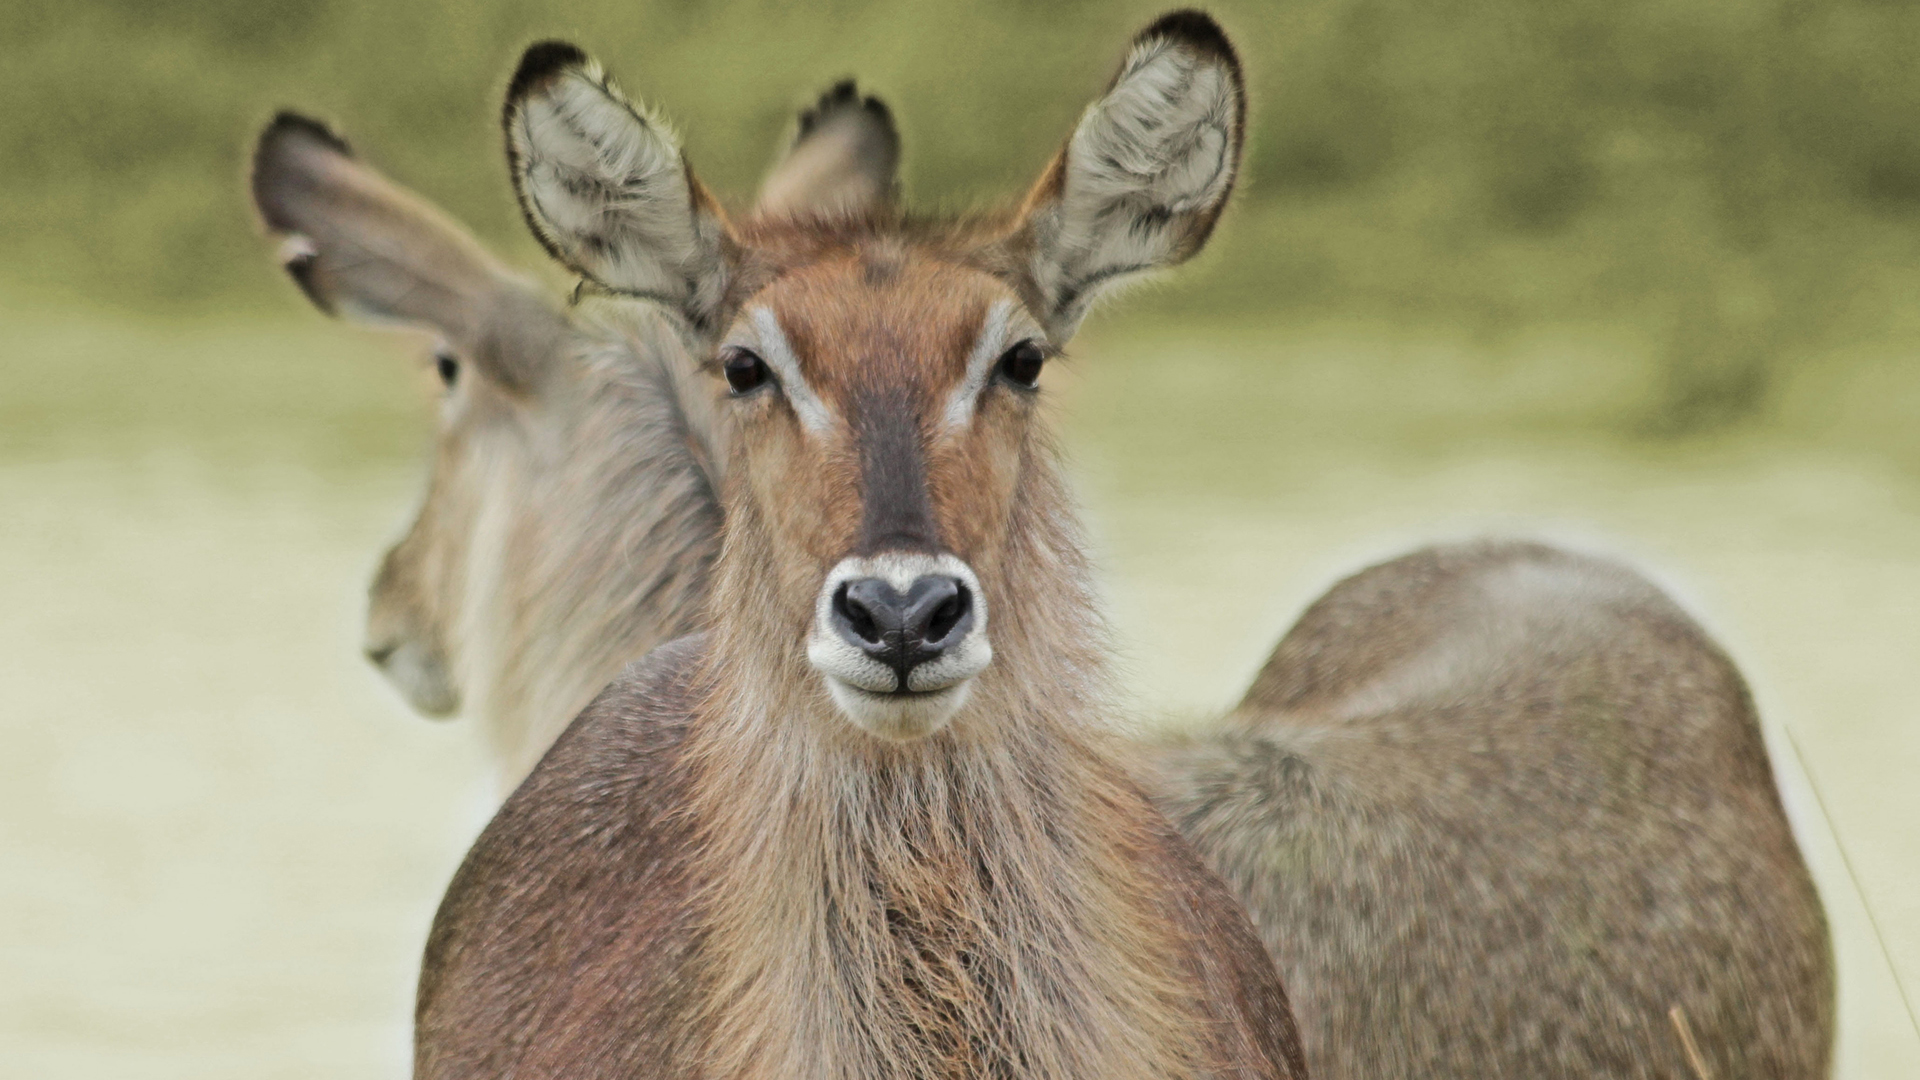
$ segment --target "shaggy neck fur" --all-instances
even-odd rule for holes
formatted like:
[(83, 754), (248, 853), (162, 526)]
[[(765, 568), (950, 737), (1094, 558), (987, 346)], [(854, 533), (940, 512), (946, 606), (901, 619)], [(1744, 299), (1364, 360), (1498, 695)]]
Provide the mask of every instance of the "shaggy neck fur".
[(667, 641), (703, 628), (710, 566), (719, 546), (721, 515), (712, 478), (718, 470), (700, 405), (705, 392), (684, 385), (694, 367), (675, 325), (651, 313), (596, 309), (581, 318), (590, 331), (573, 360), (582, 374), (567, 386), (548, 386), (547, 394), (570, 396), (551, 411), (566, 424), (491, 435), (512, 444), (473, 466), (489, 490), (472, 533), (461, 640), (462, 672), (473, 712), (485, 719), (508, 791), (529, 772), (566, 724), (629, 662)]
[(743, 613), (784, 611), (766, 532), (753, 507), (731, 499), (728, 543), (718, 574), (709, 680), (714, 687), (690, 735), (704, 873), (713, 1076), (733, 1078), (1163, 1078), (1195, 1075), (1197, 1005), (1180, 970), (1183, 943), (1142, 872), (1142, 800), (1097, 751), (1094, 720), (1103, 681), (1102, 649), (1077, 536), (1051, 471), (1029, 468), (998, 569), (986, 582), (997, 657), (950, 728), (914, 743), (883, 743), (841, 718), (799, 652), (806, 614), (747, 619)]

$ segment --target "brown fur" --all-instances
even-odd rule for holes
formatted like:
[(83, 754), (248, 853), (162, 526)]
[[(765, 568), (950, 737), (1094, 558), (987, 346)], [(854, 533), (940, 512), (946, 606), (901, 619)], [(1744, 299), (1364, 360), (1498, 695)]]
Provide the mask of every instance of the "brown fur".
[(417, 1077), (697, 1076), (698, 1047), (683, 1023), (699, 981), (691, 959), (697, 947), (690, 826), (683, 812), (688, 787), (681, 763), (687, 715), (697, 695), (691, 679), (701, 640), (694, 636), (664, 647), (613, 684), (561, 737), (538, 770), (514, 793), (460, 868), (443, 899), (426, 952), (416, 1017)]
[[(742, 1003), (715, 1016), (707, 1002), (731, 972), (714, 963), (719, 912), (702, 912), (749, 874), (715, 874), (718, 858), (695, 856), (701, 835), (685, 808), (696, 777), (712, 773), (693, 764), (688, 713), (700, 703), (703, 638), (687, 638), (632, 666), (572, 727), (489, 828), (448, 891), (428, 946), (417, 1018), (418, 1076), (1047, 1076), (1078, 1063), (1102, 1076), (1187, 1075), (1114, 1059), (1115, 1048), (1087, 1044), (1086, 1034), (1030, 1022), (1060, 1015), (1052, 991), (1077, 999), (1101, 996), (1060, 943), (1024, 904), (1057, 904), (1056, 867), (1007, 865), (1004, 846), (978, 844), (1002, 828), (1078, 841), (1077, 831), (1112, 834), (1115, 814), (1136, 824), (1123, 843), (1130, 873), (1105, 887), (1138, 894), (1144, 881), (1162, 882), (1148, 907), (1183, 941), (1208, 943), (1183, 963), (1192, 985), (1159, 971), (1150, 982), (1175, 999), (1217, 995), (1239, 1028), (1213, 1048), (1197, 1035), (1221, 1026), (1201, 1022), (1173, 1041), (1193, 1052), (1238, 1053), (1252, 1060), (1211, 1075), (1301, 1075), (1258, 1060), (1258, 1046), (1284, 1046), (1291, 1022), (1272, 984), (1256, 940), (1207, 873), (1129, 784), (1094, 758), (1077, 763), (1099, 776), (1098, 822), (1076, 822), (1074, 813), (1009, 821), (1004, 801), (975, 802), (964, 771), (929, 759), (897, 762), (863, 792), (902, 826), (893, 851), (845, 850), (846, 834), (827, 825), (815, 838), (834, 845), (796, 881), (754, 881), (746, 901), (807, 901), (826, 864), (854, 876), (853, 905), (798, 942), (866, 959), (809, 1012), (784, 996), (765, 1014)], [(733, 813), (769, 830), (769, 843), (793, 827), (734, 781)], [(892, 1034), (889, 1062), (847, 1063), (833, 1057), (836, 1042), (867, 1048), (875, 1034)], [(777, 924), (760, 926), (759, 957), (791, 963), (795, 942)], [(954, 841), (956, 817), (984, 830), (950, 865), (927, 849)], [(846, 811), (849, 792), (822, 792), (813, 783), (806, 809)], [(1087, 933), (1117, 937), (1122, 928), (1098, 921)], [(1086, 924), (1092, 908), (1055, 914)], [(1011, 957), (1023, 964), (1010, 983), (1004, 966)], [(788, 1053), (784, 1070), (766, 1056)], [(1093, 1060), (1059, 1062), (1062, 1052)]]
[[(576, 50), (552, 43), (529, 50), (505, 114), (525, 211), (559, 256), (675, 298), (691, 326), (713, 326), (716, 346), (774, 319), (782, 330), (780, 378), (714, 401), (725, 463), (723, 536), (705, 634), (658, 650), (598, 699), (542, 761), (476, 844), (438, 915), (420, 989), (417, 1075), (697, 1076), (723, 1078), (1240, 1078), (1304, 1076), (1286, 997), (1246, 917), (1123, 770), (1101, 731), (1106, 648), (1071, 507), (1031, 389), (966, 379), (990, 307), (1020, 304), (1029, 270), (991, 253), (1003, 236), (873, 214), (829, 228), (814, 220), (757, 223), (711, 239), (697, 185), (674, 182), (670, 143)], [(965, 563), (992, 618), (992, 663), (977, 669), (949, 722), (908, 739), (875, 736), (835, 705), (805, 645), (823, 581), (852, 554), (931, 550)], [(963, 424), (946, 419), (960, 386), (972, 387)], [(914, 467), (874, 466), (876, 439)], [(1058, 313), (1026, 311), (1021, 336)]]
[[(979, 572), (995, 622), (996, 660), (952, 728), (913, 744), (880, 743), (834, 713), (798, 650), (815, 588), (858, 531), (859, 486), (845, 449), (810, 442), (772, 396), (735, 405), (726, 530), (704, 659), (669, 677), (708, 687), (684, 711), (645, 709), (631, 681), (590, 712), (574, 737), (591, 746), (597, 717), (650, 715), (684, 735), (677, 757), (635, 777), (557, 747), (482, 839), (441, 915), (422, 993), (420, 1076), (455, 1075), (516, 1039), (486, 1018), (533, 1006), (557, 972), (609, 964), (599, 923), (561, 930), (540, 921), (538, 969), (529, 972), (519, 907), (557, 904), (528, 897), (480, 912), (462, 898), (478, 892), (519, 897), (535, 883), (561, 879), (594, 911), (609, 903), (595, 868), (578, 866), (562, 835), (607, 836), (613, 821), (633, 830), (633, 849), (604, 872), (620, 877), (644, 865), (688, 867), (634, 903), (655, 910), (689, 904), (695, 954), (669, 977), (641, 964), (609, 989), (622, 1013), (675, 1029), (646, 1039), (698, 1045), (705, 1075), (752, 1077), (1124, 1077), (1296, 1075), (1284, 998), (1236, 908), (1110, 759), (1099, 737), (1102, 642), (1050, 450), (1031, 428), (1030, 404), (1002, 391), (959, 444), (936, 456), (930, 484), (943, 544)], [(878, 384), (922, 415), (960, 378), (967, 340), (955, 331), (978, 321), (993, 280), (914, 252), (893, 284), (869, 285), (852, 251), (788, 273), (755, 299), (779, 311), (815, 388), (840, 411)], [(604, 804), (550, 793), (616, 787), (651, 805), (680, 805), (681, 797), (646, 790), (647, 775), (687, 785), (684, 810), (662, 840), (623, 798)], [(538, 1052), (587, 1067), (567, 1031), (539, 1029)], [(603, 1039), (597, 999), (568, 1005), (583, 1040)], [(681, 948), (622, 927), (648, 956)], [(554, 799), (569, 806), (560, 835), (547, 835)], [(686, 1004), (659, 1001), (688, 983), (701, 987)], [(696, 854), (648, 855), (667, 842)], [(615, 1055), (585, 1075), (614, 1075)]]
[(1314, 1074), (1321, 1077), (1599, 1076), (1638, 1079), (1692, 1077), (1668, 1013), (1683, 1007), (1712, 1076), (1813, 1079), (1827, 1075), (1834, 1031), (1833, 962), (1822, 908), (1782, 810), (1750, 697), (1732, 663), (1688, 617), (1641, 577), (1610, 563), (1527, 543), (1480, 543), (1416, 552), (1345, 580), (1305, 612), (1220, 730), (1158, 750), (1160, 802), (1250, 909), (1295, 996)]
[[(1162, 800), (1249, 907), (1300, 997), (1308, 1055), (1321, 1075), (1684, 1075), (1662, 1014), (1682, 1003), (1714, 1075), (1813, 1076), (1824, 1071), (1833, 1036), (1831, 951), (1805, 869), (1782, 823), (1744, 689), (1717, 649), (1660, 595), (1626, 571), (1522, 544), (1421, 553), (1363, 574), (1320, 601), (1285, 640), (1249, 698), (1217, 731), (1149, 751), (1162, 759)], [(718, 532), (639, 530), (611, 578), (547, 620), (517, 621), (514, 632), (535, 645), (577, 620), (606, 651), (591, 655), (537, 647), (546, 676), (589, 694), (611, 667), (705, 604), (705, 585), (655, 593), (648, 568), (665, 553), (702, 564), (715, 556)], [(959, 230), (877, 206), (852, 215), (787, 214), (739, 226), (759, 260), (735, 280), (755, 289), (832, 247), (861, 262), (870, 286), (892, 282), (908, 240), (925, 245), (1005, 233), (1013, 218), (988, 217)], [(616, 490), (619, 458), (584, 439), (530, 463), (517, 499), (546, 490)], [(612, 498), (585, 519), (539, 533), (541, 566), (567, 561), (621, 528), (633, 508)], [(1406, 680), (1386, 675), (1437, 640), (1474, 638), (1482, 662)], [(566, 714), (563, 694), (512, 696), (531, 716), (520, 761), (530, 763)], [(1017, 286), (1018, 256), (950, 243), (949, 258), (995, 270)], [(458, 567), (474, 543), (471, 532), (445, 528), (446, 555), (408, 565)], [(1329, 728), (1323, 702), (1364, 688), (1376, 700)], [(424, 241), (386, 218), (380, 250), (417, 250)], [(381, 586), (393, 605), (442, 595), (445, 586)], [(1702, 726), (1721, 751), (1671, 745), (1672, 732)], [(1606, 948), (1571, 952), (1561, 935), (1574, 929)], [(1484, 588), (1517, 572), (1536, 588)], [(439, 533), (430, 499), (415, 534)], [(1484, 646), (1487, 633), (1520, 644), (1500, 655)], [(1556, 627), (1551, 648), (1517, 628)], [(1661, 783), (1615, 788), (1644, 768)], [(1765, 867), (1727, 888), (1735, 864)], [(1587, 663), (1568, 671), (1563, 656), (1574, 644)], [(608, 737), (644, 745), (640, 731), (623, 728)], [(415, 625), (457, 625), (457, 618), (420, 616)], [(1570, 746), (1561, 734), (1577, 722), (1585, 736)], [(1648, 691), (1648, 671), (1695, 674), (1662, 678)], [(1435, 739), (1436, 720), (1458, 736)], [(701, 404), (663, 396), (676, 409)]]
[[(1784, 828), (1744, 690), (1721, 654), (1672, 605), (1627, 571), (1522, 544), (1421, 553), (1363, 574), (1320, 601), (1283, 643), (1245, 704), (1217, 731), (1150, 751), (1162, 759), (1163, 801), (1246, 903), (1284, 967), (1303, 1013), (1307, 1051), (1319, 1075), (1678, 1075), (1677, 1046), (1661, 1015), (1682, 1003), (1715, 1075), (1816, 1076), (1824, 1070), (1833, 1038), (1831, 951), (1805, 869)], [(588, 692), (621, 657), (705, 604), (705, 587), (653, 592), (649, 569), (664, 551), (701, 563), (714, 557), (718, 533), (640, 530), (609, 582), (546, 620), (518, 622), (515, 633), (534, 645), (577, 620), (604, 654), (533, 648), (548, 676)], [(961, 231), (878, 207), (860, 215), (748, 221), (764, 283), (830, 247), (900, 273), (903, 236), (924, 243), (1004, 231), (1010, 218), (986, 218)], [(1435, 641), (1539, 625), (1557, 627), (1557, 647), (1526, 639), (1492, 663), (1429, 671), (1413, 684), (1384, 675)], [(532, 463), (524, 493), (544, 490), (620, 489), (615, 455), (585, 439)], [(414, 534), (444, 534), (445, 556), (414, 561), (402, 585), (376, 585), (376, 612), (443, 589), (403, 585), (407, 576), (470, 558), (471, 534), (436, 523), (431, 497)], [(609, 498), (590, 521), (544, 531), (538, 565), (566, 562), (635, 511)], [(524, 763), (539, 755), (569, 695), (514, 695), (519, 708), (556, 719), (528, 723)], [(1376, 701), (1329, 730), (1320, 702), (1366, 688)], [(1671, 732), (1702, 724), (1727, 751), (1671, 753)], [(1624, 762), (1654, 762), (1660, 785), (1617, 788)], [(1405, 734), (1440, 718), (1470, 743)], [(1582, 956), (1563, 947), (1568, 927), (1608, 947)], [(1663, 679), (1656, 694), (1642, 686), (1647, 671), (1663, 667), (1704, 677)], [(1730, 892), (1724, 883), (1736, 862), (1766, 867)], [(1531, 575), (1536, 588), (1485, 590), (1486, 582)], [(1577, 721), (1586, 734), (1571, 750), (1558, 733)], [(1569, 642), (1589, 661), (1576, 672), (1564, 667)], [(1712, 828), (1696, 828), (1702, 802), (1715, 806)], [(399, 251), (416, 242), (402, 232), (382, 247)], [(1568, 802), (1565, 791), (1595, 796), (1590, 805)], [(597, 439), (622, 424), (589, 425)]]

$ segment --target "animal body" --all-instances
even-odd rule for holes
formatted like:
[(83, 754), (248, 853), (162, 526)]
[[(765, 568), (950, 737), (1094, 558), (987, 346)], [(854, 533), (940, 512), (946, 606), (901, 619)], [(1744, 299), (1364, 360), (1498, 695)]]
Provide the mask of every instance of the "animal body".
[(597, 288), (662, 304), (705, 344), (715, 423), (724, 431), (723, 520), (704, 632), (652, 651), (580, 716), (506, 803), (464, 862), (433, 924), (416, 1013), (416, 1076), (1241, 1078), (1305, 1076), (1282, 985), (1246, 916), (1116, 761), (1103, 722), (1105, 647), (1073, 511), (1038, 411), (1041, 371), (1108, 280), (1185, 260), (1204, 243), (1233, 183), (1243, 128), (1243, 81), (1229, 43), (1210, 18), (1179, 12), (1149, 25), (1027, 200), (1010, 214), (964, 222), (918, 220), (888, 209), (724, 218), (657, 121), (627, 101), (580, 51), (553, 42), (530, 49), (511, 85), (505, 123), (515, 184), (528, 220), (551, 252)]
[[(1297, 1000), (1307, 1057), (1318, 1076), (1692, 1076), (1673, 1024), (1676, 1006), (1714, 1076), (1824, 1076), (1832, 1041), (1832, 959), (1820, 907), (1779, 808), (1749, 700), (1735, 670), (1710, 640), (1651, 585), (1622, 567), (1533, 545), (1499, 544), (1423, 551), (1366, 572), (1321, 599), (1284, 640), (1246, 700), (1216, 727), (1184, 740), (1144, 745), (1142, 778), (1252, 914)], [(594, 392), (505, 400), (535, 417), (514, 426), (593, 430), (595, 440), (489, 442), (464, 438), (458, 412), (443, 430), (428, 507), (388, 564), (433, 550), (430, 601), (406, 606), (408, 574), (387, 571), (375, 585), (374, 641), (394, 610), (412, 613), (401, 640), (452, 641), (450, 656), (539, 656), (538, 680), (477, 661), (449, 663), (471, 711), (488, 721), (510, 783), (528, 769), (569, 716), (627, 661), (685, 630), (703, 625), (720, 540), (723, 439), (690, 372), (698, 337), (651, 303), (616, 299), (548, 309), (566, 332), (517, 361), (562, 384), (592, 376)], [(256, 175), (282, 176), (265, 216), (299, 235), (294, 258), (356, 264), (455, 246), (459, 231), (293, 120), (270, 127)], [(803, 120), (793, 151), (768, 179), (755, 214), (873, 213), (891, 205), (898, 144), (880, 104), (836, 87)], [(493, 520), (548, 521), (510, 549), (434, 508), (444, 492), (475, 488), (485, 445), (516, 455), (526, 483), (498, 497)], [(460, 614), (477, 596), (541, 594), (526, 567), (592, 567), (580, 589), (536, 619)], [(567, 515), (526, 503), (542, 491), (600, 492)], [(417, 310), (410, 317), (459, 342), (456, 319)], [(306, 274), (310, 295), (337, 298), (340, 278)], [(599, 401), (615, 407), (590, 426), (568, 412)], [(657, 745), (638, 725), (627, 734), (635, 748)], [(512, 689), (542, 679), (557, 689), (540, 695)], [(290, 135), (300, 154), (275, 150)], [(354, 198), (327, 195), (345, 181)]]
[[(1153, 748), (1160, 804), (1252, 912), (1293, 996), (1313, 1074), (1322, 1077), (1590, 1076), (1627, 1078), (1824, 1077), (1830, 1066), (1834, 1019), (1833, 961), (1823, 910), (1780, 803), (1751, 698), (1734, 665), (1693, 621), (1646, 579), (1613, 563), (1532, 543), (1486, 542), (1427, 549), (1356, 574), (1315, 602), (1281, 642), (1237, 708), (1212, 730)], [(1679, 1027), (1696, 1043), (1696, 1066)]]

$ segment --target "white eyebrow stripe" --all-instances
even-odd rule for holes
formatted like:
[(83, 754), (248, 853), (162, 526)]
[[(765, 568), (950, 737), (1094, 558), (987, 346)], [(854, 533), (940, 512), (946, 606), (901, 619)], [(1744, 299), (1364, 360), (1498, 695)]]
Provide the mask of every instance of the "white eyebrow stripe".
[(787, 398), (806, 430), (822, 435), (833, 427), (832, 415), (807, 383), (800, 371), (797, 359), (774, 314), (768, 307), (756, 307), (752, 313), (752, 321), (759, 338), (762, 358), (775, 373)]
[(944, 416), (947, 431), (960, 431), (970, 423), (978, 396), (990, 374), (992, 365), (1002, 352), (1013, 305), (1012, 300), (1002, 299), (995, 302), (990, 308), (977, 341), (968, 359), (965, 377), (950, 397)]

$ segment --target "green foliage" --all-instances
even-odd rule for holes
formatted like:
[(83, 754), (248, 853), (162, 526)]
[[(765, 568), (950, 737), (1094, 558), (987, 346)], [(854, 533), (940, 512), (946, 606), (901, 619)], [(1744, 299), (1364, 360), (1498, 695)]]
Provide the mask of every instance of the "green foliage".
[[(1253, 80), (1254, 124), (1243, 198), (1197, 280), (1149, 302), (1173, 311), (1343, 310), (1506, 323), (1599, 316), (1656, 328), (1673, 360), (1666, 423), (1681, 430), (1760, 403), (1771, 370), (1828, 329), (1845, 289), (1913, 256), (1920, 223), (1920, 7), (1878, 0), (1471, 0), (1231, 0), (1212, 6), (1240, 44)], [(572, 0), (568, 3), (316, 0), (304, 3), (0, 0), (9, 58), (0, 69), (0, 273), (48, 291), (146, 309), (227, 307), (280, 295), (252, 226), (241, 183), (250, 137), (276, 106), (292, 106), (334, 120), (367, 157), (444, 205), (516, 260), (539, 261), (512, 212), (493, 118), (504, 78), (520, 48), (539, 37), (566, 36), (603, 58), (630, 91), (660, 105), (682, 125), (695, 167), (720, 191), (745, 198), (799, 105), (829, 80), (851, 72), (892, 101), (905, 129), (908, 190), (917, 201), (963, 205), (1013, 194), (1030, 180), (1104, 77), (1127, 35), (1166, 2), (939, 5), (909, 0), (843, 0), (800, 7), (759, 0)]]

